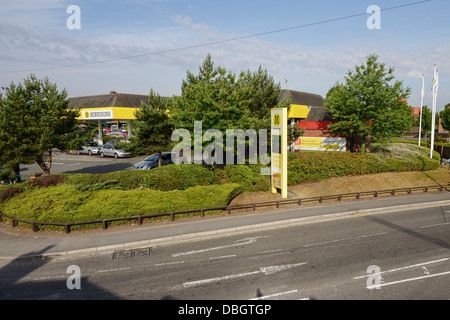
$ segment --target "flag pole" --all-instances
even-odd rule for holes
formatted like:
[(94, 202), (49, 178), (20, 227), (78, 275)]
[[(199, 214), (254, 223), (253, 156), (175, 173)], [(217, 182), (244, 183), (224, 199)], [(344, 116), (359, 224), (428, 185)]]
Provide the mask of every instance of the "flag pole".
[(430, 154), (430, 158), (432, 158), (433, 154), (434, 147), (435, 129), (435, 120), (436, 104), (436, 100), (437, 86), (436, 88), (437, 80), (437, 69), (435, 64), (434, 67), (434, 73), (432, 91), (433, 100), (432, 109), (432, 124), (431, 135)]
[(419, 132), (419, 141), (418, 145), (421, 146), (421, 137), (422, 119), (423, 102), (424, 98), (424, 75), (421, 77), (423, 78), (423, 82), (421, 96), (421, 100), (420, 115)]

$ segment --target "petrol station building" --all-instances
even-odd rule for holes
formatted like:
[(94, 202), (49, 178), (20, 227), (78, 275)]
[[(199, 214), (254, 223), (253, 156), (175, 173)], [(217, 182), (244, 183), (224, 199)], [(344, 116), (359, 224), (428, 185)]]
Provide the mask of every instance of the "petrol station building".
[(113, 130), (115, 129), (120, 130), (120, 128), (126, 126), (128, 136), (132, 136), (132, 120), (135, 120), (135, 111), (139, 109), (142, 102), (146, 103), (148, 99), (147, 95), (128, 94), (118, 93), (112, 90), (109, 94), (77, 97), (69, 98), (69, 103), (68, 107), (71, 109), (79, 108), (81, 112), (77, 120), (86, 121), (97, 121), (99, 130), (98, 131), (98, 140), (99, 144), (103, 144), (103, 128), (108, 127)]

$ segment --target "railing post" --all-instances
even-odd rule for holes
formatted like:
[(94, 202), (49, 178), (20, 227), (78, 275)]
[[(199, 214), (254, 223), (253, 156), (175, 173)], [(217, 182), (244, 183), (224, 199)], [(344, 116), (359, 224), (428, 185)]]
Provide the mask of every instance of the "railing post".
[(70, 233), (70, 225), (69, 224), (65, 224), (64, 226), (65, 230), (65, 233), (68, 234)]
[(36, 233), (37, 231), (37, 224), (33, 222), (32, 225), (32, 232)]
[(298, 206), (301, 206), (302, 202), (302, 201), (300, 198), (298, 201)]
[(204, 209), (202, 209), (200, 211), (202, 219), (204, 216)]
[(174, 221), (174, 212), (172, 212), (170, 213), (171, 219), (171, 221)]
[(142, 216), (138, 216), (138, 224), (141, 225), (142, 225)]
[(104, 218), (102, 221), (102, 226), (103, 230), (106, 230), (107, 228), (107, 222)]

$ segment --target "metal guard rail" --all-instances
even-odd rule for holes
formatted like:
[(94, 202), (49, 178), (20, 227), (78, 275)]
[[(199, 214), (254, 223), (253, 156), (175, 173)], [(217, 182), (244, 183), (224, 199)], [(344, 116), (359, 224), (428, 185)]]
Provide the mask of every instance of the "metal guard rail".
[(171, 221), (174, 221), (176, 215), (191, 213), (200, 213), (201, 217), (204, 217), (206, 211), (226, 210), (228, 215), (233, 210), (251, 208), (255, 211), (257, 207), (270, 206), (275, 205), (277, 209), (281, 204), (298, 204), (298, 206), (305, 202), (312, 202), (317, 201), (321, 203), (325, 200), (329, 200), (336, 199), (341, 202), (343, 198), (355, 197), (359, 200), (361, 196), (371, 195), (377, 197), (381, 194), (390, 194), (393, 196), (400, 192), (406, 192), (410, 194), (414, 191), (420, 191), (427, 192), (433, 189), (450, 191), (450, 184), (446, 185), (439, 185), (415, 187), (392, 189), (373, 191), (366, 191), (349, 193), (334, 195), (320, 196), (307, 198), (289, 199), (235, 205), (231, 205), (219, 207), (213, 207), (172, 212), (166, 212), (154, 214), (133, 216), (126, 217), (105, 219), (81, 222), (63, 223), (39, 222), (20, 219), (6, 215), (0, 211), (0, 222), (2, 222), (4, 217), (11, 220), (11, 224), (12, 228), (16, 227), (19, 222), (31, 225), (33, 232), (37, 232), (40, 225), (47, 225), (64, 227), (65, 233), (68, 234), (72, 226), (76, 226), (90, 224), (102, 224), (102, 229), (107, 229), (108, 223), (118, 221), (137, 220), (138, 224), (142, 225), (144, 219), (168, 216), (170, 216)]

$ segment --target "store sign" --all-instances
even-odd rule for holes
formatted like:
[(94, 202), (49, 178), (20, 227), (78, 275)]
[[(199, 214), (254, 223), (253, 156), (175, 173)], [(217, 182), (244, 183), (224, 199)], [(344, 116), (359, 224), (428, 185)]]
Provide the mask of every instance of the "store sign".
[(298, 150), (302, 150), (325, 151), (341, 151), (346, 152), (346, 138), (334, 137), (320, 137), (316, 138), (312, 137), (299, 137), (294, 144), (294, 148)]
[(287, 198), (287, 108), (277, 108), (271, 110), (271, 174), (272, 192), (277, 193), (279, 188), (281, 191), (282, 198)]
[(82, 110), (82, 116), (84, 120), (96, 120), (109, 119), (113, 119), (113, 110), (111, 109), (107, 110)]

